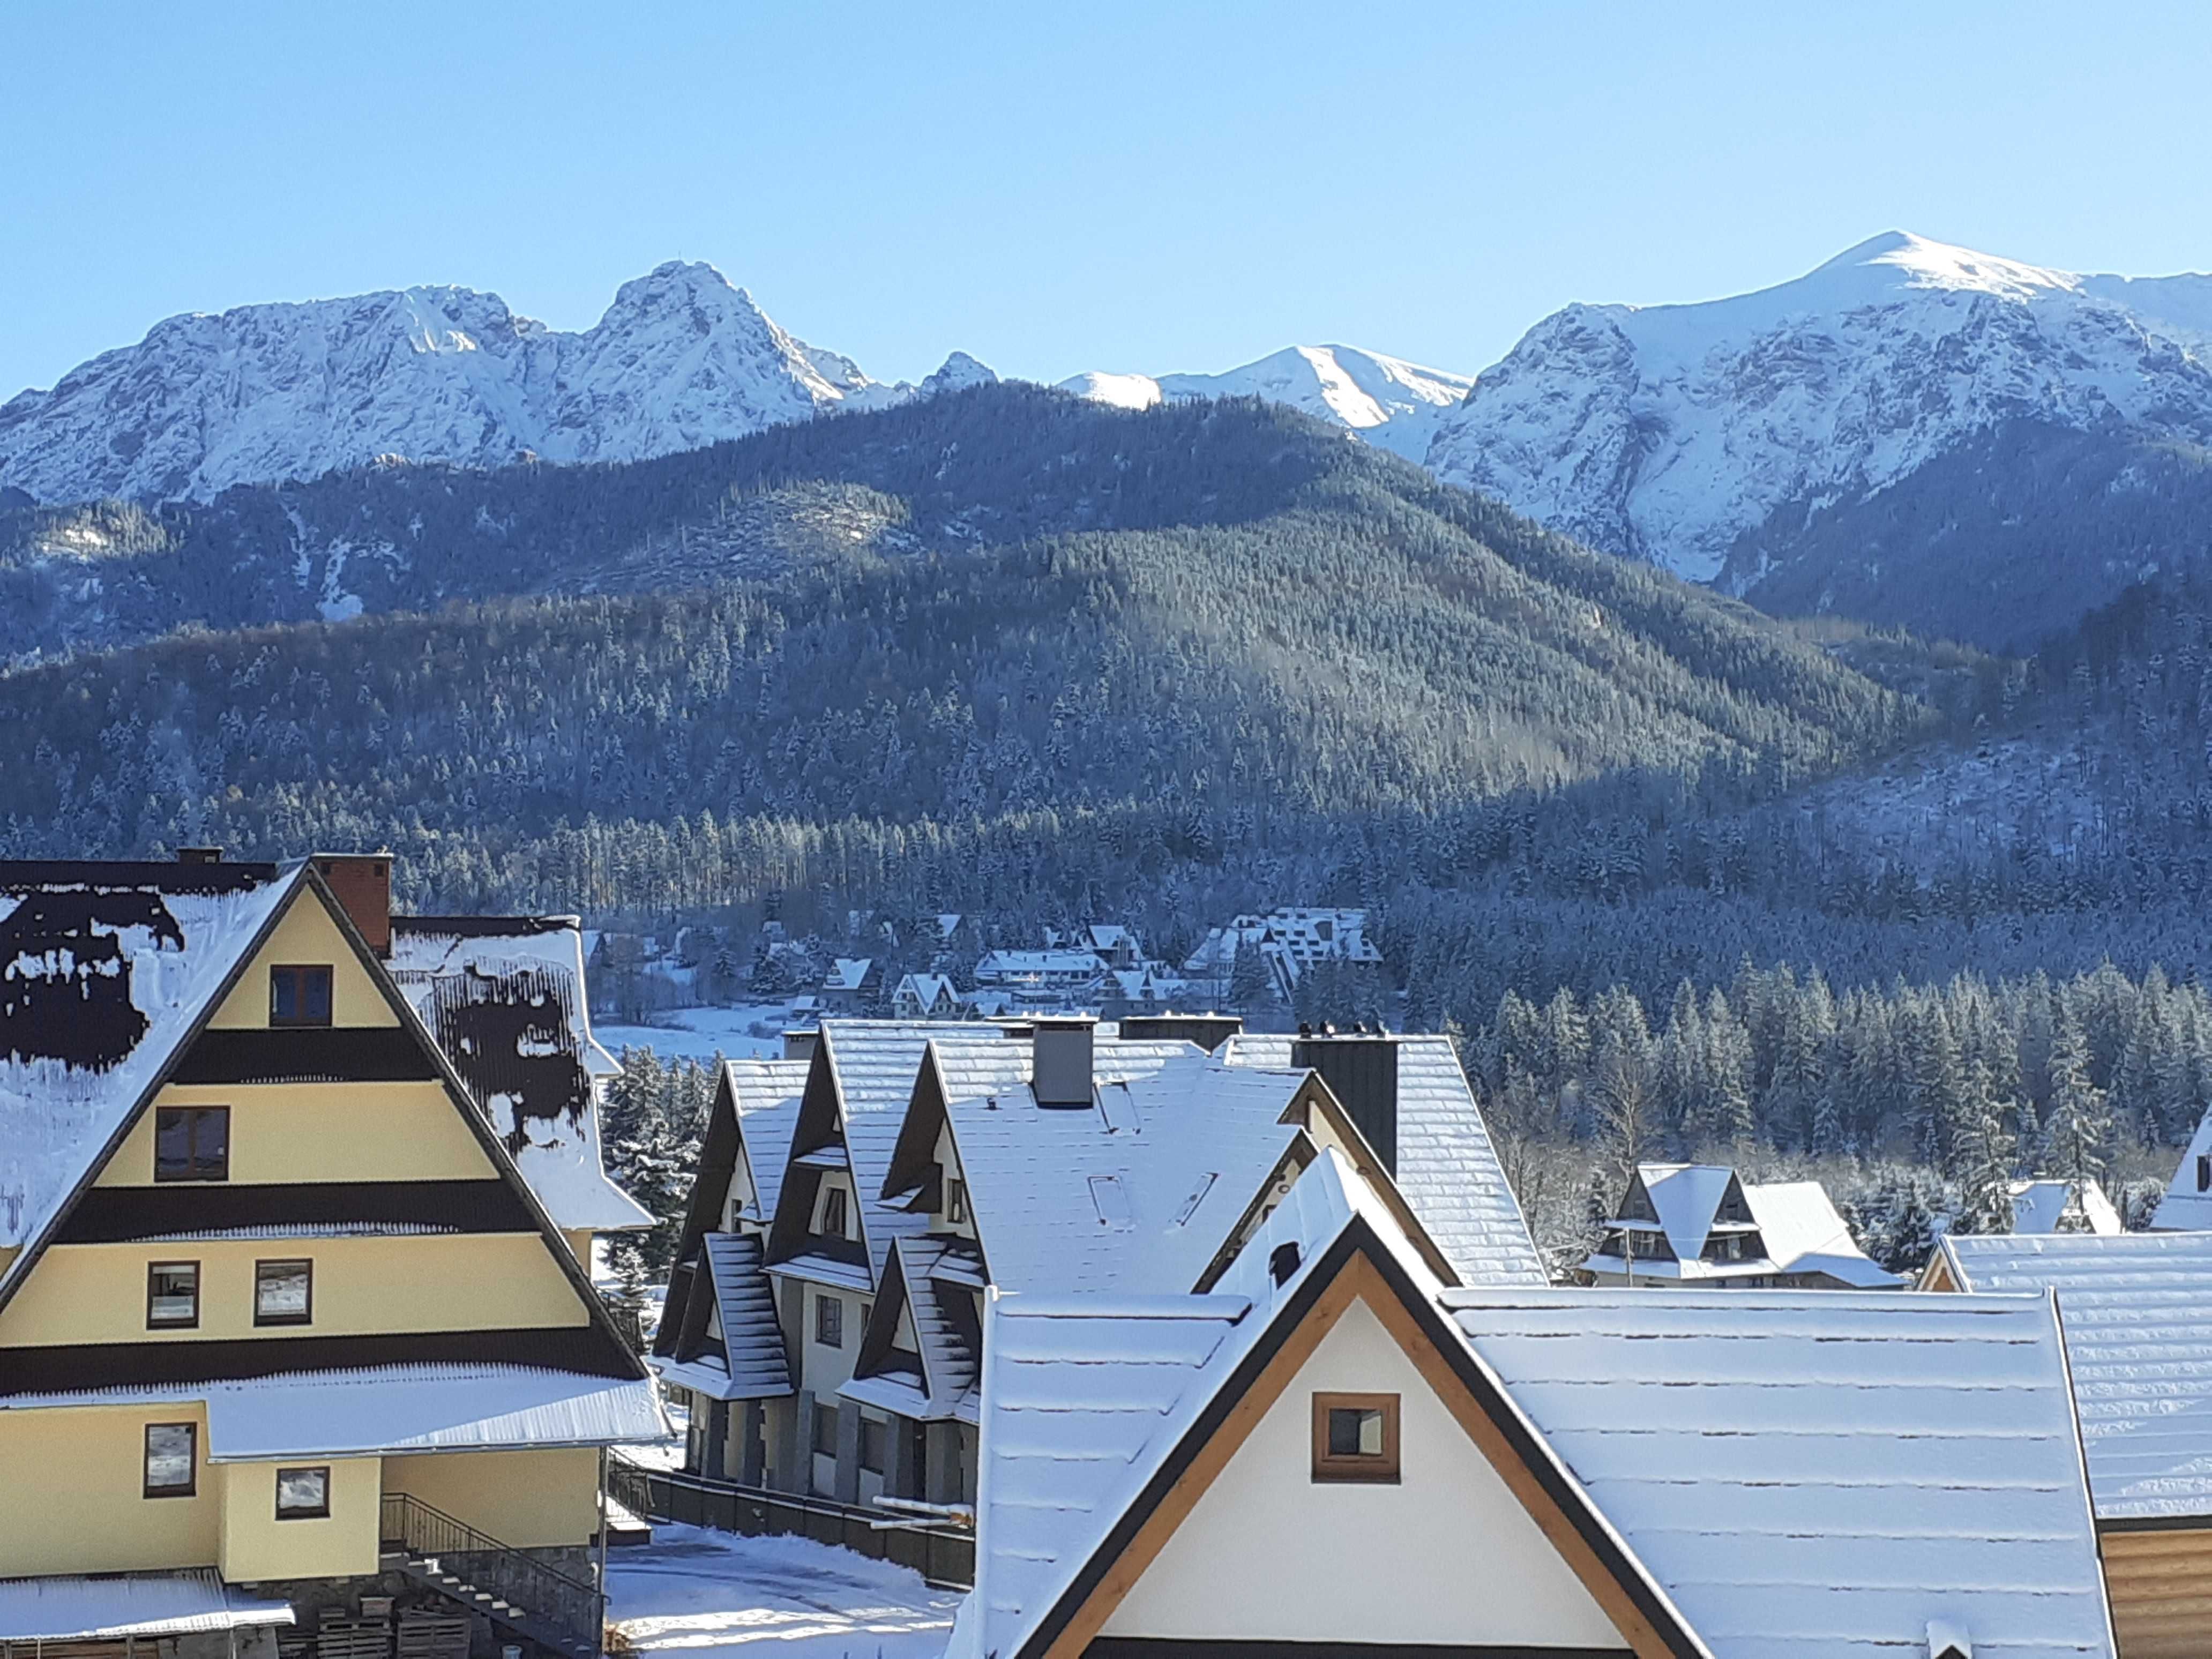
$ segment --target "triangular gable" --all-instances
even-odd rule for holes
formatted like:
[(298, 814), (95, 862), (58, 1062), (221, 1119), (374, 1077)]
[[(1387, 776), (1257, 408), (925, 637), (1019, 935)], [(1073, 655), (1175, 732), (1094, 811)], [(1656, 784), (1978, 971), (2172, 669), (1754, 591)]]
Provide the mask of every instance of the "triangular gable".
[[(1709, 1659), (1709, 1652), (1478, 1357), (1435, 1306), (1430, 1293), (1363, 1212), (1353, 1212), (1318, 1259), (1296, 1266), (1266, 1323), (1182, 1429), (1141, 1488), (1032, 1618), (1024, 1610), (1016, 1644), (997, 1659), (1077, 1659), (1103, 1633), (1232, 1462), (1357, 1304), (1380, 1325), (1618, 1634), (1615, 1649), (1646, 1659)], [(982, 1505), (988, 1513), (993, 1497), (995, 1418), (986, 1411)], [(1268, 1261), (1280, 1247), (1263, 1232), (1253, 1246)], [(1194, 1310), (1223, 1298), (1186, 1298)], [(979, 1597), (991, 1595), (988, 1583), (979, 1580)]]
[(129, 1137), (198, 1037), (221, 1010), (305, 894), (312, 894), (407, 1039), (439, 1081), (497, 1176), (532, 1219), (546, 1249), (586, 1310), (600, 1351), (592, 1356), (603, 1374), (640, 1379), (647, 1373), (615, 1328), (605, 1305), (538, 1197), (522, 1176), (451, 1063), (315, 869), (304, 863), (289, 872), (289, 889), (237, 957), (137, 1101), (43, 1232), (0, 1285), (0, 1309), (4, 1309), (91, 1186)]
[[(683, 1226), (679, 1235), (661, 1327), (653, 1350), (657, 1356), (669, 1353), (670, 1333), (681, 1328), (685, 1307), (697, 1281), (694, 1275), (706, 1237), (719, 1231), (732, 1185), (742, 1170), (766, 1209), (762, 1225), (773, 1224), (785, 1164), (789, 1156), (790, 1121), (796, 1114), (776, 1107), (752, 1114), (741, 1111), (737, 1098), (741, 1065), (750, 1073), (766, 1066), (798, 1067), (798, 1061), (726, 1062), (720, 1069)], [(758, 1120), (760, 1127), (750, 1135), (744, 1126), (748, 1116)]]

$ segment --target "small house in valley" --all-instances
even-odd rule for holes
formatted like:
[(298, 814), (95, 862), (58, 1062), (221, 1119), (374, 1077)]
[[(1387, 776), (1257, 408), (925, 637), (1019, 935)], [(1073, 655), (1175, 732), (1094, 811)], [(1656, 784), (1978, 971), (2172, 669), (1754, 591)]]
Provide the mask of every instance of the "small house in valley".
[(902, 1020), (947, 1019), (961, 1018), (965, 1011), (950, 976), (935, 973), (910, 973), (902, 976), (891, 996), (890, 1017)]
[(2121, 1217), (2099, 1182), (2042, 1178), (2010, 1182), (2014, 1235), (2069, 1233), (2117, 1234), (2124, 1230)]
[(1906, 1282), (1864, 1255), (1818, 1182), (1747, 1184), (1728, 1166), (1670, 1164), (1640, 1164), (1582, 1270), (1594, 1285), (1734, 1288), (1894, 1289)]

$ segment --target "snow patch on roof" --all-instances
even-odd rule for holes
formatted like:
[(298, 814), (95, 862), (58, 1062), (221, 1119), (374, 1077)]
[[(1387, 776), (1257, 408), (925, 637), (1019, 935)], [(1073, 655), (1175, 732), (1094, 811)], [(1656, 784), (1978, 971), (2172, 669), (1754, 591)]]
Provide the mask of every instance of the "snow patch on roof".
[(225, 1585), (215, 1569), (198, 1569), (165, 1574), (52, 1577), (0, 1580), (0, 1642), (112, 1641), (294, 1624), (295, 1616), (289, 1601), (256, 1597)]

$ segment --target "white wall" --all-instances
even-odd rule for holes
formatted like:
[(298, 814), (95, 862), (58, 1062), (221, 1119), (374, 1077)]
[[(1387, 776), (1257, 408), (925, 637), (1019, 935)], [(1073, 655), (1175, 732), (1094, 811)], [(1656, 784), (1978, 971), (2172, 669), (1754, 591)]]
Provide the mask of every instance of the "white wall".
[[(1104, 1626), (1105, 1636), (1297, 1641), (1583, 1647), (1626, 1650), (1626, 1641), (1370, 1310), (1355, 1301), (1225, 1468)], [(1311, 1395), (1321, 1390), (1400, 1393), (1401, 1483), (1395, 1485), (1315, 1484), (1311, 1480)]]

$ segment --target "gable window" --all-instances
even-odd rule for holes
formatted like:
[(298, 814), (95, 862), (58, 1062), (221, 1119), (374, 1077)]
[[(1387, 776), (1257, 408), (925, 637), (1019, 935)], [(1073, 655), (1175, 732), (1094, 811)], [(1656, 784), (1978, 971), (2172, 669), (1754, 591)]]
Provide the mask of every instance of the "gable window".
[(963, 1224), (967, 1218), (967, 1194), (964, 1181), (956, 1177), (947, 1179), (945, 1184), (945, 1214), (948, 1224)]
[(1391, 1394), (1316, 1393), (1312, 1398), (1312, 1478), (1316, 1482), (1395, 1483), (1400, 1480), (1400, 1396)]
[(811, 1450), (817, 1455), (834, 1457), (837, 1453), (838, 1427), (838, 1409), (836, 1406), (817, 1402), (814, 1407), (811, 1428)]
[(328, 965), (282, 965), (270, 968), (270, 1025), (283, 1027), (329, 1026), (332, 1022), (332, 968)]
[(149, 1329), (196, 1328), (199, 1321), (199, 1263), (196, 1261), (165, 1261), (149, 1264), (146, 1328)]
[(193, 1423), (161, 1423), (147, 1425), (144, 1436), (143, 1495), (147, 1498), (194, 1496), (196, 1491), (197, 1427)]
[(325, 1518), (330, 1516), (330, 1469), (328, 1466), (277, 1468), (276, 1474), (276, 1520), (281, 1521)]
[(156, 1109), (154, 1179), (157, 1182), (227, 1181), (228, 1170), (229, 1108), (221, 1106)]
[(312, 1322), (312, 1261), (305, 1260), (257, 1261), (254, 1320), (256, 1326), (304, 1325)]
[(842, 1186), (830, 1185), (823, 1192), (820, 1231), (825, 1236), (842, 1238), (847, 1236), (848, 1202), (846, 1191)]
[(2197, 1188), (2201, 1193), (2212, 1189), (2212, 1155), (2200, 1155), (2196, 1159)]
[(817, 1295), (816, 1301), (815, 1340), (818, 1344), (831, 1347), (842, 1347), (843, 1304), (841, 1298), (826, 1295)]

